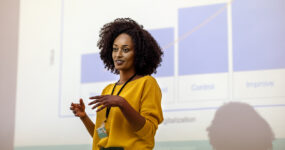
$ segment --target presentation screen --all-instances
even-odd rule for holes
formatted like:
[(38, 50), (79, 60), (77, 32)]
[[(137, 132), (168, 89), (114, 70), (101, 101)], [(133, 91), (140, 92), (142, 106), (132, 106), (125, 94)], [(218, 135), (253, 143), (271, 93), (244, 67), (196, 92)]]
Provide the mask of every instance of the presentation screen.
[[(91, 150), (92, 138), (79, 118), (75, 117), (69, 108), (72, 102), (78, 103), (81, 97), (86, 105), (90, 96), (100, 95), (104, 87), (119, 80), (119, 76), (105, 69), (99, 54), (97, 43), (99, 36), (99, 32), (103, 25), (117, 18), (132, 18), (144, 27), (157, 41), (164, 53), (161, 65), (153, 75), (156, 79), (161, 89), (164, 120), (159, 126), (155, 138), (155, 150), (204, 150), (219, 149), (220, 140), (232, 147), (236, 143), (247, 146), (255, 146), (251, 143), (267, 143), (272, 144), (274, 150), (280, 150), (285, 148), (285, 48), (285, 5), (284, 0), (153, 0), (35, 0), (20, 0), (20, 7), (19, 46), (16, 115), (14, 146), (16, 150), (78, 149), (83, 150)], [(96, 111), (87, 106), (86, 111), (92, 120), (96, 121)]]

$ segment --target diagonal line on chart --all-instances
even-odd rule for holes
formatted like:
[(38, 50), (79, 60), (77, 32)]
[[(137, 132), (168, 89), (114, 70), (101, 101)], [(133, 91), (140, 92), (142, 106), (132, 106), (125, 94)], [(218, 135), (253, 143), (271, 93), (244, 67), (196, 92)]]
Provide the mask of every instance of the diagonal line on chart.
[(229, 2), (224, 6), (218, 10), (213, 14), (207, 18), (201, 23), (181, 36), (177, 38), (177, 39), (172, 42), (169, 43), (162, 47), (163, 50), (165, 50), (173, 46), (177, 43), (178, 43), (183, 40), (185, 39), (195, 32), (200, 29), (207, 24), (217, 17), (219, 15), (225, 11), (231, 4), (234, 0), (233, 0)]

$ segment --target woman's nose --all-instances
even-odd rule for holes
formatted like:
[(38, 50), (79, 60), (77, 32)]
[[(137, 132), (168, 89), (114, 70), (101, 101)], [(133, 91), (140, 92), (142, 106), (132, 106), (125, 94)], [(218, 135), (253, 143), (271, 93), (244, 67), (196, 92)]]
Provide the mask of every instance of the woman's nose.
[(122, 49), (119, 49), (116, 54), (117, 57), (122, 57)]

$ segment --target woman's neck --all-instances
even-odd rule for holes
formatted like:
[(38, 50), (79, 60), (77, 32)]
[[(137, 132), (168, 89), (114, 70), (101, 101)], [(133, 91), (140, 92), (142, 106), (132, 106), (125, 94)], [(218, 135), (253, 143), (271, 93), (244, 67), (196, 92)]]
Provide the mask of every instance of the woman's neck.
[(123, 84), (129, 80), (135, 73), (135, 71), (127, 71), (129, 72), (120, 71), (120, 79), (118, 84)]

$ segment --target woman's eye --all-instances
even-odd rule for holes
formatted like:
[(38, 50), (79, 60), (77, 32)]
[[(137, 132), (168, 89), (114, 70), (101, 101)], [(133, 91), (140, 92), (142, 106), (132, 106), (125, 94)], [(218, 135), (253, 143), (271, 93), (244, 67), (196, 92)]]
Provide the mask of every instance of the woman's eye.
[(118, 48), (113, 48), (113, 51), (118, 51)]
[(130, 50), (126, 48), (122, 50), (125, 52), (128, 52)]

